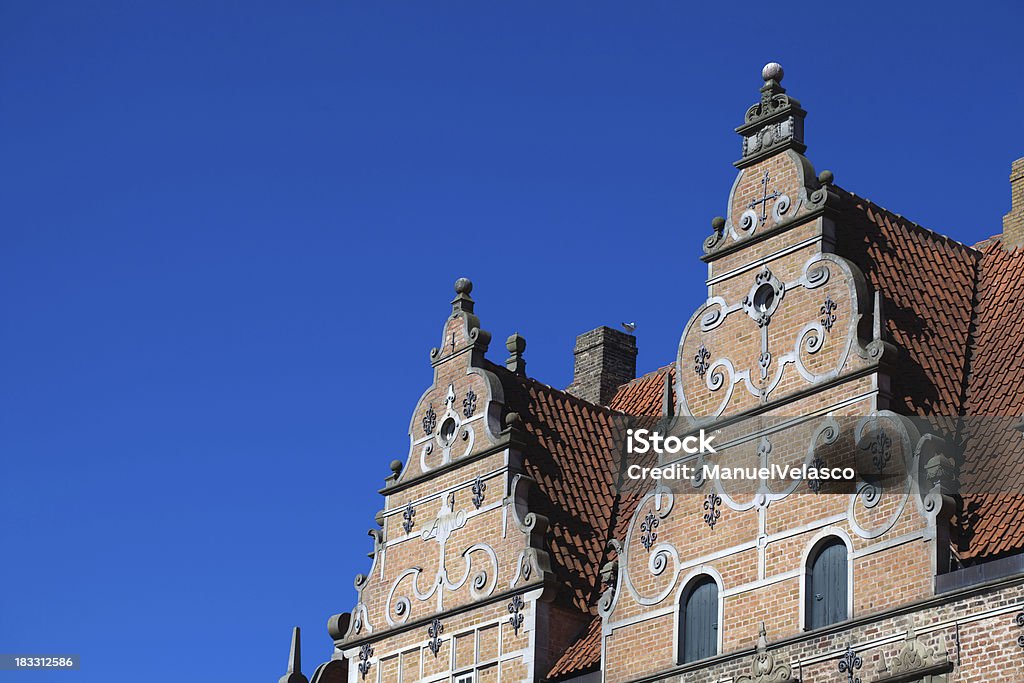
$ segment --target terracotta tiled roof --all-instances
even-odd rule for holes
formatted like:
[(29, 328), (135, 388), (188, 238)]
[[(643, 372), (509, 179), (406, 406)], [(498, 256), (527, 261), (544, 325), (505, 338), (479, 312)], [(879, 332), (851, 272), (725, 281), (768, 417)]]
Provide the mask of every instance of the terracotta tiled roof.
[[(969, 434), (964, 448), (965, 460), (961, 474), (962, 489), (965, 493), (960, 520), (962, 525), (959, 549), (962, 558), (975, 560), (1019, 551), (1024, 545), (1024, 442), (1019, 433), (1008, 429), (1024, 412), (1024, 251), (1003, 249), (999, 243), (990, 241), (983, 252), (978, 288), (974, 340), (972, 348), (966, 406), (971, 425), (987, 419), (995, 428), (973, 430), (979, 435)], [(998, 462), (989, 456), (998, 453)]]
[(547, 677), (551, 679), (592, 670), (600, 664), (600, 619), (593, 614), (601, 589), (600, 568), (605, 561), (608, 540), (613, 537), (619, 506), (617, 487), (621, 463), (614, 441), (616, 411), (595, 405), (532, 379), (514, 374), (499, 366), (492, 366), (505, 388), (506, 407), (520, 415), (526, 443), (523, 466), (527, 474), (536, 481), (540, 496), (530, 502), (530, 509), (549, 517), (549, 538), (553, 567), (563, 588), (556, 599), (578, 610), (582, 623), (589, 623), (582, 636), (570, 643)]
[(615, 418), (625, 412), (641, 415), (661, 415), (666, 376), (674, 378), (673, 366), (663, 367), (621, 387), (611, 407), (597, 406), (530, 378), (517, 375), (495, 365), (492, 369), (502, 380), (508, 410), (517, 412), (522, 419), (527, 445), (523, 466), (529, 476), (536, 480), (541, 497), (530, 504), (532, 509), (548, 517), (550, 524), (549, 539), (554, 570), (565, 589), (558, 598), (572, 605), (590, 624), (567, 649), (547, 677), (552, 679), (595, 669), (600, 663), (600, 619), (593, 615), (601, 590), (600, 569), (606, 560), (608, 540), (621, 535), (622, 524), (627, 524), (639, 497), (630, 493), (622, 494), (619, 485), (621, 462), (614, 440)]
[(972, 302), (980, 254), (976, 250), (920, 226), (855, 195), (839, 190), (842, 198), (841, 217), (837, 222), (837, 252), (856, 263), (864, 273), (871, 289), (882, 293), (884, 315), (889, 333), (902, 354), (892, 387), (895, 400), (903, 404), (901, 412), (919, 415), (957, 416), (963, 406), (965, 360), (972, 315)]
[(530, 378), (517, 375), (495, 366), (505, 388), (507, 407), (521, 416), (527, 443), (523, 466), (527, 474), (536, 481), (541, 495), (537, 501), (530, 501), (531, 509), (549, 518), (552, 559), (560, 581), (568, 590), (562, 596), (583, 614), (591, 614), (600, 590), (599, 569), (605, 558), (605, 549), (613, 528), (617, 507), (616, 491), (620, 465), (617, 450), (613, 442), (614, 411), (590, 403)]
[(905, 356), (893, 378), (894, 395), (909, 415), (967, 416), (960, 484), (964, 499), (956, 519), (960, 533), (955, 546), (962, 560), (977, 560), (1024, 550), (1024, 443), (1018, 434), (1005, 430), (1010, 418), (1024, 413), (1024, 253), (1005, 249), (997, 238), (990, 238), (971, 248), (923, 228), (854, 195), (845, 195), (839, 251), (859, 264), (872, 288), (882, 292), (889, 334)]
[(997, 243), (992, 243), (985, 249), (981, 263), (977, 297), (975, 341), (972, 347), (967, 405), (968, 413), (974, 415), (1003, 415), (1018, 416), (1024, 413), (1024, 306), (1024, 252), (1018, 249), (1006, 250)]
[(638, 415), (647, 416), (664, 414), (663, 400), (665, 388), (665, 377), (667, 373), (671, 388), (675, 378), (675, 368), (672, 364), (660, 368), (619, 387), (609, 406), (613, 409), (631, 415)]
[(552, 667), (547, 677), (550, 680), (587, 673), (599, 667), (601, 656), (601, 631), (602, 621), (600, 617), (594, 617), (586, 627)]

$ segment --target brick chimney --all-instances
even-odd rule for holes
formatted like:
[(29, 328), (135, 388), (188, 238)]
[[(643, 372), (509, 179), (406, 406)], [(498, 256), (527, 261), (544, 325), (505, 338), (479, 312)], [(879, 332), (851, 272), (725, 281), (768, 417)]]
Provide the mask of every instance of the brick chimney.
[(1011, 210), (1003, 217), (1003, 242), (1005, 246), (1010, 247), (1024, 246), (1024, 157), (1013, 162), (1010, 175), (1011, 197)]
[(635, 379), (637, 349), (635, 336), (607, 327), (603, 326), (578, 336), (574, 350), (574, 378), (572, 384), (565, 390), (571, 394), (595, 404), (607, 405), (620, 385)]

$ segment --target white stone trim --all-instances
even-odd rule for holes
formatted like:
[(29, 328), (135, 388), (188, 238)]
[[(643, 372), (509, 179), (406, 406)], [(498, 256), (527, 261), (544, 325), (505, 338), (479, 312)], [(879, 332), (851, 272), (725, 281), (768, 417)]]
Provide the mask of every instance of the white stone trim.
[(822, 235), (815, 235), (791, 246), (772, 253), (746, 265), (735, 268), (719, 275), (710, 276), (706, 282), (710, 292), (711, 286), (718, 283), (749, 271), (758, 269), (777, 259), (805, 248), (822, 242)]

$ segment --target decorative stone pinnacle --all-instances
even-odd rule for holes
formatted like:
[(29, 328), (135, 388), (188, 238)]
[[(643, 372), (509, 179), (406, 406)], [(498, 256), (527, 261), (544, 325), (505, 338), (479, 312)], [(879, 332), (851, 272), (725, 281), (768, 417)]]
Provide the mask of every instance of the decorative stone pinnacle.
[(457, 296), (452, 300), (453, 309), (453, 313), (462, 312), (472, 313), (474, 309), (474, 301), (470, 296), (473, 286), (472, 281), (463, 277), (456, 280), (454, 287)]
[(396, 459), (390, 462), (390, 469), (395, 477), (397, 478), (401, 472), (403, 468), (403, 464), (400, 460)]
[(294, 627), (292, 637), (289, 658), (288, 668), (284, 676), (279, 679), (279, 683), (308, 683), (308, 679), (301, 673), (300, 632), (300, 627)]
[(506, 368), (510, 371), (520, 375), (525, 375), (526, 360), (522, 357), (526, 347), (526, 339), (517, 332), (508, 337), (505, 345), (511, 355), (506, 361)]
[(801, 108), (798, 100), (789, 96), (781, 84), (784, 73), (782, 66), (774, 61), (763, 66), (762, 75), (764, 83), (760, 89), (760, 101), (747, 109), (743, 124), (735, 130), (743, 137), (743, 157), (734, 164), (740, 169), (787, 149), (792, 149), (801, 154), (807, 149), (803, 142), (803, 120), (806, 114)]
[(506, 344), (506, 347), (510, 353), (522, 353), (526, 347), (526, 340), (517, 332), (508, 337)]
[(783, 66), (776, 62), (769, 62), (762, 68), (762, 77), (764, 81), (774, 81), (778, 83), (782, 81), (784, 74)]
[(298, 626), (294, 627), (290, 650), (289, 667), (288, 672), (301, 673), (300, 628)]

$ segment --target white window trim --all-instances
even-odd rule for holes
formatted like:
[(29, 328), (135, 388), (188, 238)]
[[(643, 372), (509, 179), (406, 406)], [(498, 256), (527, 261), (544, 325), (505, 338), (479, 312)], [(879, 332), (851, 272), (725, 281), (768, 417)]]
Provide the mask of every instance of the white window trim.
[(673, 633), (674, 644), (673, 649), (674, 662), (677, 664), (681, 663), (680, 614), (682, 607), (682, 598), (693, 582), (702, 576), (708, 576), (717, 584), (718, 596), (717, 616), (718, 620), (717, 629), (716, 655), (722, 652), (724, 637), (724, 583), (719, 572), (709, 565), (700, 565), (687, 574), (676, 593), (675, 598)]

